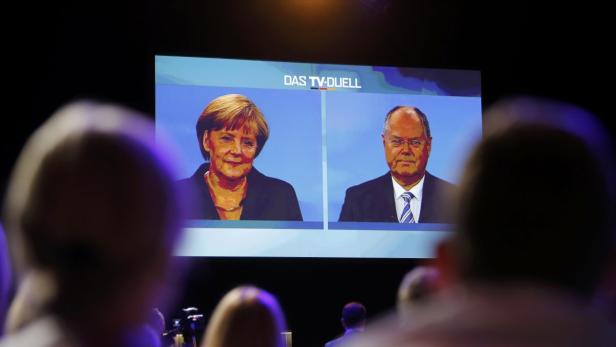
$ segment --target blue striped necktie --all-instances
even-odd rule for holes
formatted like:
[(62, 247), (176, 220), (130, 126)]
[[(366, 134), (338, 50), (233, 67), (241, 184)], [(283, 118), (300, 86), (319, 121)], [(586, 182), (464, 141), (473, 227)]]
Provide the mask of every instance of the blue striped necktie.
[(400, 223), (416, 223), (416, 222), (412, 213), (410, 204), (412, 197), (413, 199), (413, 194), (409, 192), (406, 192), (401, 195), (405, 203), (403, 209), (400, 220)]

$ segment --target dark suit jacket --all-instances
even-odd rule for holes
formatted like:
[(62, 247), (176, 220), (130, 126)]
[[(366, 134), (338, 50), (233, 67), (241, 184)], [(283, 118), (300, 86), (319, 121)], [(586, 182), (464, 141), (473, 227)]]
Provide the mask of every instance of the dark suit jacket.
[[(290, 220), (303, 221), (295, 191), (289, 183), (278, 179), (265, 176), (253, 167), (247, 177), (248, 190), (243, 205), (241, 220)], [(209, 164), (203, 164), (191, 177), (178, 181), (179, 188), (187, 202), (188, 219), (219, 219), (219, 217), (204, 179), (204, 174), (209, 168)]]
[[(382, 176), (347, 189), (343, 206), (338, 221), (372, 222), (399, 222), (397, 216), (395, 205), (393, 185), (391, 174), (388, 173)], [(426, 172), (424, 181), (420, 217), (417, 223), (450, 223), (446, 210), (445, 198), (450, 194), (455, 185), (436, 177)]]

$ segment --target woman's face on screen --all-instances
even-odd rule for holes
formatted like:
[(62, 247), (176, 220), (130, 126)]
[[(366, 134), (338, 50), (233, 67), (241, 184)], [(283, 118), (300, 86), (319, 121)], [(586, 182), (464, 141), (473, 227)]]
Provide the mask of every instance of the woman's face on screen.
[(231, 180), (240, 179), (246, 176), (252, 168), (254, 159), (257, 151), (257, 143), (256, 134), (246, 126), (242, 126), (241, 128), (233, 130), (227, 128), (219, 130), (211, 130), (206, 133), (203, 139), (203, 146), (210, 156), (210, 171), (218, 176)]

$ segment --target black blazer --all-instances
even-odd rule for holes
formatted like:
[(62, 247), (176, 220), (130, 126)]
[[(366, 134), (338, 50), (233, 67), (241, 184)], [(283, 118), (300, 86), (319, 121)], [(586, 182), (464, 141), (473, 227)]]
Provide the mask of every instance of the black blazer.
[[(294, 220), (299, 221), (303, 220), (296, 194), (293, 187), (288, 182), (266, 176), (261, 173), (253, 167), (247, 177), (248, 188), (242, 209), (241, 220)], [(208, 187), (204, 179), (204, 174), (209, 168), (209, 164), (202, 164), (191, 177), (177, 181), (183, 197), (187, 202), (188, 219), (220, 219), (211, 197)]]
[[(397, 216), (395, 205), (393, 184), (391, 174), (388, 173), (382, 176), (347, 189), (343, 206), (338, 221), (372, 222), (399, 222)], [(449, 196), (454, 185), (444, 180), (437, 178), (426, 171), (423, 189), (420, 217), (417, 223), (450, 223), (446, 209), (446, 203), (445, 199)]]

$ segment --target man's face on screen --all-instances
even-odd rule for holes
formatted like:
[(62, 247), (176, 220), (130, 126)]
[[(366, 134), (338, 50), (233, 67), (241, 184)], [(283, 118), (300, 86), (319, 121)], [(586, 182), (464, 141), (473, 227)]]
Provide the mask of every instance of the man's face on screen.
[(250, 172), (257, 150), (257, 143), (256, 134), (245, 126), (235, 130), (228, 129), (214, 130), (207, 131), (203, 141), (203, 146), (210, 156), (210, 166), (209, 170), (220, 177), (232, 180), (244, 178)]
[(382, 136), (386, 160), (392, 174), (397, 181), (404, 185), (413, 184), (423, 177), (427, 164), (431, 148), (431, 139), (427, 137), (420, 117), (410, 108), (400, 108), (393, 113), (390, 117), (388, 123)]

